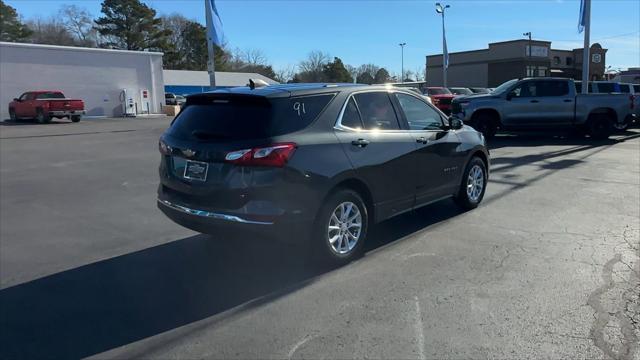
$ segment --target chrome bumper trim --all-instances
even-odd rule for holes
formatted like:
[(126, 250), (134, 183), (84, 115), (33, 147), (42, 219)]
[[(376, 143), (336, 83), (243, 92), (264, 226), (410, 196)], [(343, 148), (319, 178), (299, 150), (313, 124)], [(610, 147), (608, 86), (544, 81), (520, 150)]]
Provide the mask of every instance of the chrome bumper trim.
[(210, 212), (208, 211), (193, 209), (180, 205), (172, 203), (168, 201), (157, 199), (158, 203), (162, 205), (170, 208), (187, 214), (206, 218), (210, 218), (220, 220), (241, 223), (245, 224), (266, 225), (273, 225), (273, 222), (263, 222), (247, 220), (236, 216)]

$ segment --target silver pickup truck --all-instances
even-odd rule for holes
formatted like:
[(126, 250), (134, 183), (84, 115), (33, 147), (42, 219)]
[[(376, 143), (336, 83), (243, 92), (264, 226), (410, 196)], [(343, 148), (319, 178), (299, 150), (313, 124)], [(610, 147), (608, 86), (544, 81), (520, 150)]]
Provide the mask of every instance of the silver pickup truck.
[(455, 98), (452, 103), (452, 115), (462, 119), (466, 123), (482, 133), (488, 138), (494, 136), (498, 130), (519, 130), (557, 128), (575, 128), (586, 131), (590, 136), (596, 139), (608, 138), (616, 124), (621, 124), (629, 120), (633, 113), (634, 104), (626, 94), (577, 94), (574, 80), (562, 78), (526, 78), (510, 80), (498, 87), (491, 94), (474, 95)]

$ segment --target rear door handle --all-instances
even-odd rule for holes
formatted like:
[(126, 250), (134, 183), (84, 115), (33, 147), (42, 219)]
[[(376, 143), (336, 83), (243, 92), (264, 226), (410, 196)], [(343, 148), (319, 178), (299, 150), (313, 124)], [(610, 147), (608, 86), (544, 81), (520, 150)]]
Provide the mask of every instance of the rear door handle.
[(427, 144), (428, 142), (428, 140), (424, 137), (419, 137), (415, 139), (417, 143)]
[(539, 101), (537, 100), (532, 100), (529, 102), (534, 103), (539, 103)]
[(569, 99), (565, 99), (565, 100), (562, 101), (568, 103), (569, 103), (573, 101), (574, 100)]
[(370, 143), (368, 140), (364, 139), (358, 139), (353, 141), (352, 140), (352, 145), (360, 147), (364, 147), (368, 145)]

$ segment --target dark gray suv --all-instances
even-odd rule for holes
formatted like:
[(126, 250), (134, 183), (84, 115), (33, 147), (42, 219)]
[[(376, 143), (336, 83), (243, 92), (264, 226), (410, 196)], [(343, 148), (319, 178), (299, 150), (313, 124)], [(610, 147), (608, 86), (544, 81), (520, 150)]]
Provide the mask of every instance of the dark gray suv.
[(214, 234), (229, 231), (256, 231), (262, 234), (276, 234), (280, 239), (293, 242), (308, 241), (314, 254), (334, 263), (345, 263), (359, 253), (372, 224), (451, 196), (465, 209), (476, 208), (483, 198), (488, 177), (489, 155), (482, 135), (455, 118), (450, 119), (414, 92), (392, 87), (345, 84), (288, 84), (252, 89), (247, 87), (222, 90), (189, 96), (183, 109), (160, 139), (161, 164), (157, 206), (170, 218), (185, 227), (204, 233)]

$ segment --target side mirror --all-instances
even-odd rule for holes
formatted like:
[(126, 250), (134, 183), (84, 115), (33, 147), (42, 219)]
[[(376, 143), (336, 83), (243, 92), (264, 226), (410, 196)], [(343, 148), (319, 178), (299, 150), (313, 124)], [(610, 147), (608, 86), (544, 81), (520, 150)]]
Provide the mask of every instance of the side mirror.
[(13, 101), (18, 102), (19, 102), (21, 101), (17, 98), (13, 98)]
[(464, 125), (462, 120), (457, 117), (453, 116), (452, 116), (448, 118), (449, 122), (449, 129), (456, 130), (461, 129), (463, 126)]

